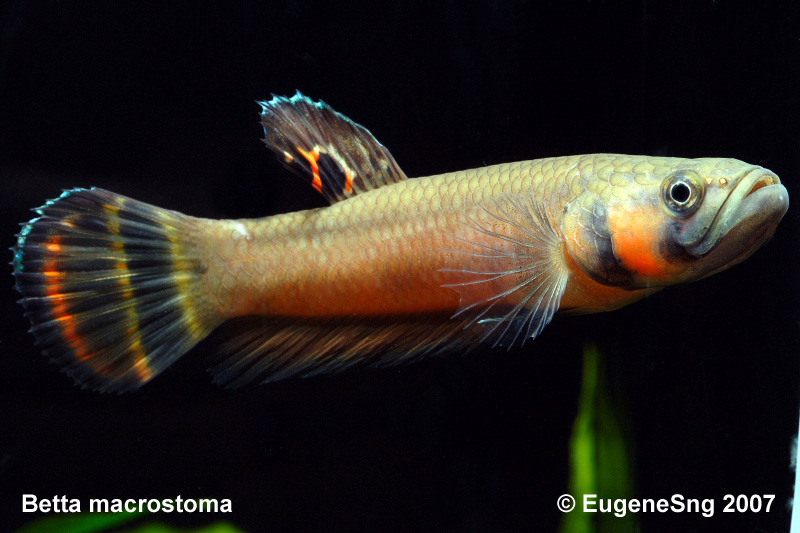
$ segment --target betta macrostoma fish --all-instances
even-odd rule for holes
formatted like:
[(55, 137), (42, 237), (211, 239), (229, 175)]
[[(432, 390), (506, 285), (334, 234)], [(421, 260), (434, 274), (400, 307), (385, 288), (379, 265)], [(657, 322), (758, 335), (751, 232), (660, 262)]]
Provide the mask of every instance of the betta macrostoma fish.
[(212, 370), (217, 382), (233, 386), (340, 370), (359, 363), (391, 364), (439, 353), (468, 350), (479, 342), (513, 347), (537, 336), (558, 312), (582, 313), (615, 310), (667, 286), (701, 279), (746, 259), (771, 236), (788, 207), (788, 192), (771, 171), (733, 159), (692, 159), (601, 154), (546, 158), (410, 179), (369, 131), (320, 102), (298, 95), (261, 103), (265, 142), (285, 164), (331, 202), (328, 207), (255, 219), (211, 220), (187, 216), (96, 188), (70, 190), (36, 210), (39, 216), (24, 226), (13, 249), (16, 284), (38, 345), (79, 384), (104, 391), (127, 391), (148, 382), (224, 322), (235, 320), (221, 346), (222, 358)]

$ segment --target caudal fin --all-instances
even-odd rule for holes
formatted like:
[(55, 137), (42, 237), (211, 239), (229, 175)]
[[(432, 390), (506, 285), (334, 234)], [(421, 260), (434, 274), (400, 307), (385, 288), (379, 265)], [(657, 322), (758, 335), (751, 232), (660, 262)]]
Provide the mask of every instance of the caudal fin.
[(122, 392), (135, 389), (152, 379), (208, 334), (220, 321), (207, 299), (202, 280), (205, 270), (198, 237), (201, 220), (156, 207), (100, 189), (73, 189), (35, 211), (41, 216), (24, 225), (13, 251), (16, 286), (23, 296), (20, 302), (32, 324), (31, 330), (45, 353), (80, 385), (106, 392)]

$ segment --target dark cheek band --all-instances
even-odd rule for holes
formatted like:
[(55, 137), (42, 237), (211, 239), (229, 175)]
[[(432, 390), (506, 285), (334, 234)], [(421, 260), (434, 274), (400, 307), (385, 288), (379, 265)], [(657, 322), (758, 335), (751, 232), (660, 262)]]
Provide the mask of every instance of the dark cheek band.
[(592, 206), (591, 212), (585, 211), (581, 215), (580, 234), (581, 241), (587, 249), (593, 252), (583, 257), (584, 269), (593, 280), (608, 286), (622, 286), (629, 285), (632, 280), (632, 274), (622, 266), (614, 253), (612, 235), (609, 227), (607, 213), (605, 207), (600, 199), (595, 199)]

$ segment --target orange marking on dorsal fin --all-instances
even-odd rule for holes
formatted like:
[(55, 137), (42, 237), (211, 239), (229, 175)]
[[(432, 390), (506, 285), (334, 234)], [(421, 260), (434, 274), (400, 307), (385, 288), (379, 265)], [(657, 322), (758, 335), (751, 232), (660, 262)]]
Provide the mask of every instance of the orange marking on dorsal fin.
[(319, 192), (322, 193), (322, 186), (323, 186), (319, 171), (318, 161), (320, 155), (319, 148), (315, 146), (311, 152), (307, 152), (298, 146), (297, 149), (310, 163), (313, 176), (312, 186)]
[(352, 193), (353, 191), (353, 177), (352, 172), (347, 168), (345, 174), (346, 178), (345, 183), (345, 189), (347, 193)]

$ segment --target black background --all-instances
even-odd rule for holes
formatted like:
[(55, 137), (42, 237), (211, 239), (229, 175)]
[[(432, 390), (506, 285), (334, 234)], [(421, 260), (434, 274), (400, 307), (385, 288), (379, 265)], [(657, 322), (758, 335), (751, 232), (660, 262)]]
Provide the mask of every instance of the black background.
[[(612, 152), (693, 157), (726, 155), (768, 167), (780, 175), (795, 200), (800, 184), (800, 3), (708, 2), (390, 2), (237, 2), (143, 6), (106, 2), (8, 2), (0, 10), (0, 234), (9, 247), (29, 211), (66, 188), (94, 185), (192, 215), (219, 218), (255, 217), (325, 205), (313, 189), (286, 173), (262, 143), (256, 100), (300, 90), (369, 127), (411, 177), (511, 161), (577, 153)], [(248, 530), (555, 530), (560, 517), (554, 501), (567, 490), (567, 444), (579, 397), (582, 343), (593, 339), (606, 351), (614, 379), (626, 399), (635, 449), (635, 483), (638, 496), (716, 498), (716, 515), (639, 515), (642, 531), (779, 531), (788, 528), (791, 489), (790, 448), (798, 416), (798, 217), (792, 208), (771, 242), (740, 266), (701, 282), (671, 289), (615, 313), (558, 320), (523, 350), (479, 352), (390, 369), (368, 369), (235, 391), (215, 388), (204, 370), (214, 347), (206, 341), (139, 392), (116, 397), (81, 390), (37, 353), (12, 287), (11, 267), (0, 290), (0, 522), (16, 526), (34, 518), (20, 513), (22, 493), (79, 498), (215, 497), (232, 499), (234, 514), (221, 516)], [(722, 495), (776, 493), (770, 514), (721, 515)], [(177, 524), (205, 524), (218, 517), (175, 515), (158, 517)]]

